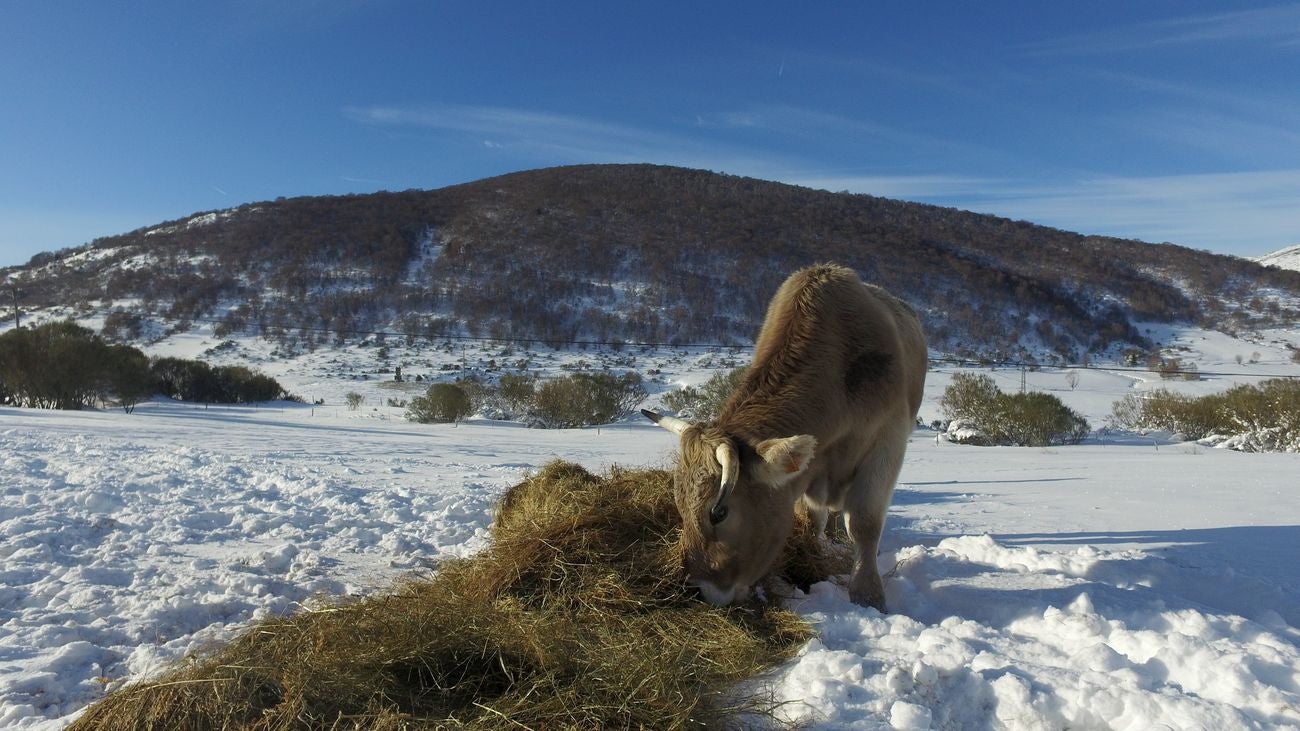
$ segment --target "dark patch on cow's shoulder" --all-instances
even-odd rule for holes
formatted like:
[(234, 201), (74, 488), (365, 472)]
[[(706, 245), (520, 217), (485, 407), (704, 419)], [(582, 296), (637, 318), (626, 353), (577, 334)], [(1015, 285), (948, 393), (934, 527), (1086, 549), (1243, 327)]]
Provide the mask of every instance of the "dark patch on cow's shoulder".
[(873, 350), (867, 350), (859, 354), (848, 363), (844, 376), (846, 393), (857, 394), (864, 389), (890, 380), (892, 376), (892, 367), (895, 359), (890, 353)]

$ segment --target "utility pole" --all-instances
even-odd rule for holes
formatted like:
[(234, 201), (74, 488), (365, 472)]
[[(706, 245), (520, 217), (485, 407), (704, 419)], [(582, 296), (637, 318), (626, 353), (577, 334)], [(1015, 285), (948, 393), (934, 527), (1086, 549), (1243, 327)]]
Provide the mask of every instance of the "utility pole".
[(18, 295), (19, 293), (16, 285), (11, 285), (11, 289), (13, 304), (15, 324), (15, 329), (21, 328), (20, 311), (18, 304)]

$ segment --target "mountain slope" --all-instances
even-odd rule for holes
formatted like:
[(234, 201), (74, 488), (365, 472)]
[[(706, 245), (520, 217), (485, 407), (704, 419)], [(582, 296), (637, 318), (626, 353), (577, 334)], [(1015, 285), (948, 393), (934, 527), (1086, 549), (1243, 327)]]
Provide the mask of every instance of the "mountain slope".
[(666, 342), (737, 342), (750, 340), (777, 285), (794, 268), (827, 259), (842, 262), (908, 300), (921, 312), (936, 349), (998, 357), (1057, 356), (1072, 360), (1082, 355), (1148, 345), (1138, 322), (1189, 321), (1216, 327), (1242, 327), (1254, 321), (1295, 322), (1300, 294), (1300, 273), (1269, 269), (1249, 261), (1171, 246), (1086, 236), (985, 215), (859, 195), (838, 194), (701, 171), (646, 165), (591, 165), (528, 171), (436, 190), (280, 200), (209, 213), (95, 241), (84, 249), (35, 257), (27, 266), (6, 275), (23, 289), (26, 307), (73, 305), (88, 311), (122, 310), (108, 321), (112, 329), (129, 335), (144, 315), (181, 323), (198, 318), (222, 318), (225, 331), (249, 330), (307, 345), (377, 327), (396, 327), (411, 337), (447, 334), (527, 338), (553, 343), (582, 339)]
[(1264, 266), (1272, 266), (1289, 270), (1300, 271), (1300, 244), (1278, 250), (1254, 259), (1258, 263)]

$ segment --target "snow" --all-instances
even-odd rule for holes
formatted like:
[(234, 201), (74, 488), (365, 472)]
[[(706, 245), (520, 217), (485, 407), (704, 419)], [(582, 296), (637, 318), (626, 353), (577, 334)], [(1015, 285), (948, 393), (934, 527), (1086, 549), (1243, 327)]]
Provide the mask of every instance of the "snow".
[(1270, 266), (1274, 266), (1285, 269), (1300, 270), (1300, 244), (1281, 249), (1253, 259), (1261, 265)]
[[(913, 435), (879, 555), (891, 613), (856, 607), (836, 582), (818, 584), (788, 600), (819, 632), (799, 656), (764, 679), (786, 718), (815, 729), (1300, 728), (1300, 490), (1300, 454), (1246, 454), (1153, 436), (1113, 435), (1053, 449), (962, 446), (920, 428)], [(584, 430), (534, 430), (478, 418), (455, 426), (410, 424), (385, 403), (392, 376), (377, 376), (375, 348), (352, 348), (272, 361), (268, 345), (244, 340), (214, 356), (218, 362), (253, 362), (320, 406), (199, 407), (163, 401), (141, 404), (135, 412), (49, 412), (0, 408), (0, 728), (62, 729), (91, 701), (269, 613), (292, 612), (315, 596), (380, 591), (398, 576), (435, 570), (441, 559), (476, 552), (485, 542), (495, 498), (554, 457), (590, 466), (665, 466), (676, 448), (670, 434), (638, 421)], [(1249, 343), (1191, 329), (1177, 333), (1203, 370), (1259, 374), (1182, 383), (1124, 370), (1082, 370), (1073, 390), (1061, 370), (1024, 373), (1027, 386), (1052, 392), (1100, 427), (1111, 402), (1128, 392), (1160, 386), (1202, 393), (1300, 368), (1286, 359), (1287, 332)], [(663, 369), (665, 382), (700, 383), (736, 354), (639, 354), (638, 367)], [(406, 374), (438, 372), (439, 360), (458, 363), (463, 353), (408, 352), (390, 343)], [(218, 344), (199, 331), (169, 338), (153, 351), (194, 356)], [(937, 401), (954, 369), (931, 372), (921, 417), (939, 418)], [(531, 357), (551, 370), (576, 361), (629, 356), (588, 352)], [(1019, 370), (991, 372), (1004, 391), (1019, 388)], [(368, 397), (358, 412), (339, 405), (351, 389)], [(1261, 352), (1258, 364), (1237, 365), (1235, 354)]]

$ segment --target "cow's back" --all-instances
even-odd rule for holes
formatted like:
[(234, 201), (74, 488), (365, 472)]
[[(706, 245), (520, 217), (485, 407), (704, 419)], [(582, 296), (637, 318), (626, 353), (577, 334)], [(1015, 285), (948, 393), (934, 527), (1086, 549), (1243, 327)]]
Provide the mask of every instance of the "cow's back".
[(852, 432), (875, 431), (883, 421), (913, 420), (919, 405), (926, 365), (925, 346), (919, 323), (912, 309), (880, 288), (864, 284), (852, 270), (836, 265), (818, 265), (798, 271), (785, 282), (773, 298), (755, 348), (755, 357), (740, 388), (724, 409), (720, 421), (737, 435), (756, 440), (807, 432), (828, 445)]

